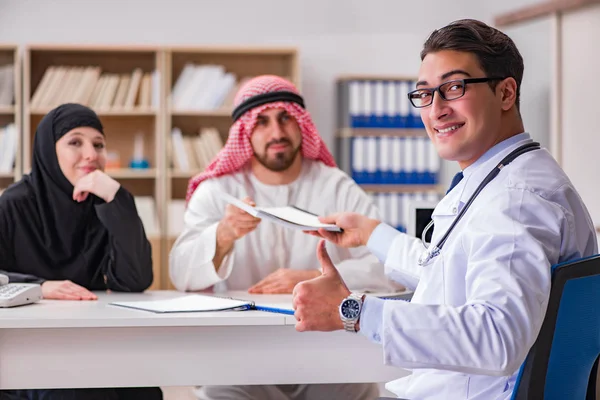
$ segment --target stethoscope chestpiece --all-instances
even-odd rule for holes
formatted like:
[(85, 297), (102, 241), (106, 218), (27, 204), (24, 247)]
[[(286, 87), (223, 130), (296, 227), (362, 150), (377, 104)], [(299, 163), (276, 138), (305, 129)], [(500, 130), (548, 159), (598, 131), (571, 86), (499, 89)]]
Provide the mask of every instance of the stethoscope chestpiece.
[(431, 258), (428, 250), (424, 250), (420, 256), (418, 260), (418, 265), (422, 267), (426, 265), (429, 261)]
[(440, 254), (440, 249), (435, 246), (431, 246), (425, 250), (420, 256), (418, 260), (418, 265), (422, 267), (423, 267), (427, 265), (436, 257)]

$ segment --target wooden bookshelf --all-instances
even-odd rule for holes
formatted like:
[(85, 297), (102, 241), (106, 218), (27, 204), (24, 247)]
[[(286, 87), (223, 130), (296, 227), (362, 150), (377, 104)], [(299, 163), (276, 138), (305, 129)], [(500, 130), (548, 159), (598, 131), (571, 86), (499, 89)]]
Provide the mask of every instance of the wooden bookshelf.
[(15, 125), (17, 144), (13, 170), (9, 172), (0, 172), (0, 191), (19, 179), (22, 175), (21, 146), (22, 137), (21, 114), (21, 62), (20, 51), (17, 45), (9, 44), (0, 44), (0, 66), (12, 65), (14, 95), (11, 104), (0, 104), (0, 129), (12, 123)]
[[(103, 123), (107, 141), (107, 151), (119, 153), (120, 167), (110, 167), (105, 171), (138, 197), (150, 197), (154, 199), (158, 229), (147, 237), (152, 242), (155, 280), (151, 288), (158, 289), (173, 288), (168, 277), (168, 254), (177, 234), (169, 234), (169, 211), (172, 200), (179, 200), (179, 218), (189, 179), (202, 169), (182, 170), (173, 167), (171, 152), (171, 131), (174, 126), (180, 128), (184, 136), (198, 136), (201, 128), (215, 128), (222, 142), (226, 141), (231, 121), (232, 105), (222, 105), (209, 108), (187, 107), (173, 107), (171, 90), (187, 64), (199, 65), (221, 65), (226, 72), (235, 75), (237, 85), (241, 79), (263, 74), (274, 74), (288, 78), (300, 88), (300, 73), (297, 50), (293, 48), (230, 47), (181, 47), (76, 45), (50, 45), (34, 44), (23, 47), (23, 76), (16, 81), (23, 82), (18, 94), (23, 96), (23, 106), (0, 106), (0, 122), (23, 115), (19, 130), (22, 134), (19, 163), (22, 167), (19, 174), (30, 171), (33, 141), (37, 125), (48, 112), (60, 104), (71, 101), (66, 94), (69, 85), (63, 78), (59, 87), (47, 93), (55, 93), (63, 101), (52, 103), (57, 99), (44, 93), (45, 84), (52, 88), (49, 77), (44, 84), (44, 77), (49, 68), (71, 71), (99, 69), (97, 79), (107, 74), (123, 76), (139, 69), (144, 74), (158, 73), (153, 89), (158, 96), (150, 105), (141, 103), (141, 96), (137, 97), (133, 106), (127, 107), (117, 104), (116, 95), (112, 104), (94, 102), (93, 92), (85, 101), (75, 101), (89, 106), (95, 110)], [(133, 153), (134, 139), (138, 132), (144, 135), (144, 155), (150, 165), (148, 169), (131, 169), (129, 163)], [(17, 174), (0, 175), (0, 188), (3, 181), (14, 178)], [(79, 86), (71, 83), (71, 88)], [(78, 100), (82, 98), (72, 94)]]
[[(152, 288), (162, 288), (162, 270), (166, 268), (162, 263), (162, 231), (160, 223), (164, 185), (163, 122), (164, 95), (162, 82), (164, 75), (164, 52), (158, 47), (135, 46), (45, 45), (30, 45), (25, 47), (23, 55), (23, 168), (25, 172), (30, 171), (33, 141), (37, 127), (44, 115), (60, 104), (67, 102), (77, 102), (91, 107), (97, 112), (103, 124), (109, 154), (118, 155), (118, 168), (107, 169), (107, 173), (117, 180), (135, 196), (153, 197), (157, 223), (146, 227), (149, 239), (152, 243), (155, 278)], [(139, 134), (143, 139), (143, 153), (149, 164), (149, 169), (132, 169), (129, 164), (133, 156), (134, 140)], [(49, 68), (65, 71), (58, 87), (48, 90), (52, 82)], [(106, 79), (105, 98), (101, 96), (101, 79)], [(97, 71), (93, 79), (83, 73), (91, 70)], [(80, 86), (88, 84), (87, 96), (83, 95)], [(124, 85), (121, 100), (117, 100), (120, 85)], [(108, 85), (108, 77), (114, 77), (116, 84)], [(130, 83), (138, 78), (136, 86)], [(97, 99), (92, 90), (98, 90)], [(143, 219), (149, 216), (140, 214)]]
[[(279, 75), (288, 78), (300, 88), (300, 76), (297, 50), (292, 48), (226, 47), (171, 47), (166, 50), (165, 61), (165, 76), (166, 110), (164, 132), (167, 151), (165, 161), (167, 170), (166, 189), (164, 202), (169, 210), (172, 201), (184, 201), (189, 179), (203, 169), (202, 165), (191, 170), (181, 170), (174, 165), (171, 134), (173, 128), (179, 128), (184, 136), (198, 136), (201, 128), (216, 128), (223, 143), (227, 140), (228, 131), (232, 123), (231, 114), (233, 110), (231, 96), (238, 88), (239, 84), (243, 79), (265, 74)], [(223, 71), (234, 75), (235, 83), (228, 91), (230, 102), (215, 102), (209, 106), (198, 106), (198, 100), (193, 107), (190, 101), (185, 102), (181, 101), (181, 92), (174, 94), (174, 90), (186, 66), (190, 64), (196, 66), (222, 66)], [(164, 250), (166, 258), (176, 237), (170, 229), (169, 212), (165, 212), (162, 225), (166, 227), (167, 235), (166, 246)], [(188, 99), (192, 96), (202, 96), (202, 90), (198, 89), (195, 94), (186, 93)]]

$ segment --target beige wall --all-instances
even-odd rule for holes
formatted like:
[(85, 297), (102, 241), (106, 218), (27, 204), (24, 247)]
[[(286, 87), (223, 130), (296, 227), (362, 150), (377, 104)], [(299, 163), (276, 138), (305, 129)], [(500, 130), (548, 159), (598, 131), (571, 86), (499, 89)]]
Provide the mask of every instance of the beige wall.
[[(423, 42), (432, 30), (459, 18), (473, 18), (492, 23), (495, 15), (540, 0), (505, 0), (501, 1), (455, 0), (392, 1), (388, 0), (305, 0), (293, 3), (274, 0), (152, 0), (54, 0), (50, 1), (28, 0), (0, 0), (0, 42), (27, 43), (48, 43), (187, 44), (194, 45), (211, 44), (290, 45), (299, 47), (303, 91), (310, 111), (317, 126), (328, 145), (332, 147), (336, 123), (334, 79), (337, 75), (352, 73), (357, 74), (416, 75), (420, 64), (419, 54)], [(534, 101), (543, 91), (534, 80), (537, 76), (530, 72), (526, 85), (532, 85), (534, 91), (525, 90), (523, 113), (536, 138), (545, 135), (543, 125), (546, 117), (538, 108), (543, 102)], [(529, 49), (524, 55), (529, 64), (536, 56), (541, 38), (539, 27), (513, 29), (518, 46)], [(448, 183), (458, 168), (455, 163), (444, 163), (442, 181)]]
[(561, 146), (560, 153), (563, 167), (579, 191), (589, 209), (595, 223), (600, 226), (600, 125), (600, 104), (598, 91), (600, 72), (600, 5), (596, 5), (565, 14), (562, 19), (562, 54), (560, 61), (562, 68), (562, 109), (560, 115), (562, 122)]

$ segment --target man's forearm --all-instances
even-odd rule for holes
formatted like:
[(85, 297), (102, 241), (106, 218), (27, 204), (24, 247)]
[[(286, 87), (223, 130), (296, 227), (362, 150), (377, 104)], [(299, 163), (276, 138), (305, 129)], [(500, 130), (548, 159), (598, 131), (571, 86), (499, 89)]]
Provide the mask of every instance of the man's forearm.
[(213, 263), (216, 271), (218, 271), (222, 264), (223, 260), (228, 253), (232, 250), (235, 240), (226, 230), (221, 223), (217, 226), (216, 239), (216, 247), (215, 254), (213, 258)]

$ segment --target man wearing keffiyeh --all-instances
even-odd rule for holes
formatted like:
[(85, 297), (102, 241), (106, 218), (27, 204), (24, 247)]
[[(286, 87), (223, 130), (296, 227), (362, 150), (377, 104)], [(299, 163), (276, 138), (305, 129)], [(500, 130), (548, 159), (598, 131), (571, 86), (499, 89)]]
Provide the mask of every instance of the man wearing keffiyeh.
[[(217, 193), (226, 192), (250, 204), (268, 207), (293, 205), (319, 215), (345, 211), (354, 211), (377, 218), (378, 212), (367, 195), (343, 172), (336, 167), (334, 159), (316, 129), (299, 92), (291, 82), (272, 74), (251, 79), (241, 87), (234, 100), (233, 122), (225, 146), (203, 172), (189, 181), (184, 230), (175, 243), (170, 254), (170, 276), (175, 286), (181, 291), (196, 291), (212, 287), (215, 292), (230, 290), (247, 290), (251, 293), (291, 293), (296, 283), (317, 277), (321, 274), (315, 252), (318, 238), (271, 223), (266, 223), (223, 201)], [(343, 384), (339, 385), (286, 385), (268, 386), (202, 387), (197, 393), (200, 399), (234, 398), (239, 399), (370, 399), (376, 397), (377, 387), (370, 384)], [(332, 247), (328, 251), (349, 287), (355, 290), (392, 291), (401, 288), (385, 277), (382, 264), (364, 248), (348, 249)]]

